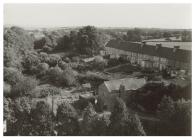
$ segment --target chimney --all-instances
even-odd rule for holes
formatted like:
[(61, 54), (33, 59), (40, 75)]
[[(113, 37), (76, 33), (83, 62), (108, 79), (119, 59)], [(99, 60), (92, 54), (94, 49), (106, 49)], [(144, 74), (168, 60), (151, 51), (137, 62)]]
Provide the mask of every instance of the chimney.
[(146, 42), (144, 41), (141, 42), (141, 47), (144, 47), (146, 44)]
[(173, 51), (174, 52), (175, 52), (181, 47), (179, 46), (174, 46)]
[(160, 43), (156, 44), (156, 50), (158, 50), (162, 45), (163, 44)]

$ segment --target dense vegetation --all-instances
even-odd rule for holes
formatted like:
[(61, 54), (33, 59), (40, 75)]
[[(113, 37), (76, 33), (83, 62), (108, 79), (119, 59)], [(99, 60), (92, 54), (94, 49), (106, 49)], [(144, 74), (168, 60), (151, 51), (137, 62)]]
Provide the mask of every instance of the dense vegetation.
[[(141, 89), (135, 92), (135, 96), (128, 97), (127, 104), (121, 98), (117, 98), (114, 102), (114, 109), (111, 114), (107, 114), (100, 109), (98, 104), (94, 104), (95, 98), (83, 101), (79, 99), (77, 103), (70, 103), (63, 100), (57, 106), (54, 111), (54, 106), (46, 101), (50, 97), (62, 97), (61, 93), (63, 89), (69, 89), (74, 88), (80, 91), (83, 83), (90, 83), (94, 92), (104, 80), (109, 80), (103, 75), (96, 74), (105, 70), (103, 69), (127, 63), (128, 62), (121, 58), (117, 59), (100, 56), (100, 52), (104, 47), (105, 43), (112, 38), (119, 38), (131, 41), (141, 41), (144, 30), (137, 29), (129, 30), (125, 30), (126, 34), (121, 36), (120, 31), (99, 29), (92, 26), (87, 26), (75, 30), (67, 31), (61, 30), (49, 31), (40, 31), (43, 36), (39, 37), (36, 36), (36, 31), (31, 32), (18, 27), (5, 28), (4, 33), (4, 118), (7, 124), (7, 131), (4, 135), (33, 135), (37, 136), (48, 135), (68, 136), (83, 135), (101, 136), (110, 135), (123, 135), (134, 136), (157, 135), (190, 135), (191, 131), (190, 127), (191, 121), (191, 87), (181, 88), (173, 85), (166, 87), (163, 85), (147, 85)], [(150, 126), (151, 122), (145, 122), (136, 113), (129, 111), (129, 106), (136, 108), (132, 103), (135, 103), (145, 107), (146, 112), (153, 112), (161, 121), (154, 124), (159, 128), (154, 131), (152, 126)], [(84, 63), (83, 59), (94, 57), (92, 61)], [(189, 40), (189, 33), (185, 32), (184, 41)], [(152, 35), (152, 31), (148, 33), (153, 36), (158, 36), (161, 32), (157, 35)], [(163, 32), (165, 36), (170, 36)], [(46, 88), (44, 85), (50, 85)], [(190, 94), (184, 94), (186, 91)], [(72, 95), (76, 94), (71, 92)]]

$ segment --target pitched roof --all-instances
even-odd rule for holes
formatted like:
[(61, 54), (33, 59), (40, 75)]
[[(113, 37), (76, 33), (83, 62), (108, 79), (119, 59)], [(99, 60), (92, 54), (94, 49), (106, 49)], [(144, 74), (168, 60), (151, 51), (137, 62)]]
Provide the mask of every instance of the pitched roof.
[(142, 86), (146, 84), (146, 80), (143, 78), (139, 79), (135, 78), (123, 78), (125, 79), (121, 79), (106, 81), (104, 83), (105, 85), (109, 91), (109, 92), (119, 90), (120, 86), (123, 85), (125, 86), (125, 90), (135, 90), (142, 87)]
[(158, 56), (169, 59), (184, 62), (191, 62), (191, 52), (190, 50), (178, 49), (174, 52), (174, 48), (162, 47), (162, 46), (157, 49), (155, 45), (150, 45), (146, 44), (143, 46), (142, 47), (141, 43), (137, 43), (128, 41), (112, 40), (110, 40), (106, 45), (106, 47), (108, 47), (122, 50), (127, 51), (138, 53), (140, 53), (153, 56)]

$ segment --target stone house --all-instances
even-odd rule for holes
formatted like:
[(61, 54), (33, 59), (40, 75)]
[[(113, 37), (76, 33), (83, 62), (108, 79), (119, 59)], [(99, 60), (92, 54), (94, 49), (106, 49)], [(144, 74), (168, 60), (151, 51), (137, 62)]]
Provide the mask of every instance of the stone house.
[(107, 110), (111, 111), (113, 107), (115, 98), (118, 97), (120, 97), (125, 100), (126, 94), (130, 93), (129, 92), (129, 91), (136, 90), (140, 88), (146, 84), (146, 80), (143, 78), (139, 79), (135, 78), (126, 78), (122, 79), (119, 79), (107, 81), (104, 81), (98, 88), (98, 95), (99, 99), (102, 103), (103, 108), (106, 110)]

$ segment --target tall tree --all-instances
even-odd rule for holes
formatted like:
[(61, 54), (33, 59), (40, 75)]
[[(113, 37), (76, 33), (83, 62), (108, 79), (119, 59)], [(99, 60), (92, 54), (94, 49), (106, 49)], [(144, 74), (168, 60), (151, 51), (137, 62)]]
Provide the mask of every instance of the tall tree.
[(100, 47), (98, 43), (98, 36), (97, 29), (95, 27), (91, 26), (86, 26), (82, 28), (81, 28), (78, 33), (78, 43), (77, 50), (81, 53), (87, 54), (90, 55), (96, 54), (98, 53), (100, 48), (98, 47)]
[(127, 108), (123, 100), (119, 98), (117, 98), (114, 106), (114, 110), (113, 110), (110, 118), (111, 122), (109, 128), (110, 126), (110, 135), (125, 136), (141, 136), (146, 135), (146, 134), (143, 128), (138, 116), (137, 115), (129, 114), (127, 110)]
[(72, 106), (69, 104), (65, 102), (62, 103), (58, 106), (56, 119), (57, 121), (57, 125), (58, 123), (57, 127), (58, 135), (62, 136), (67, 135), (67, 136), (74, 135), (78, 135), (79, 131), (79, 129), (78, 116), (76, 111), (73, 106)]
[(43, 101), (39, 101), (38, 103), (37, 101), (36, 108), (32, 109), (31, 114), (32, 120), (31, 118), (32, 122), (32, 126), (33, 130), (32, 130), (30, 135), (41, 136), (46, 136), (53, 135), (53, 113), (50, 107), (47, 103)]

